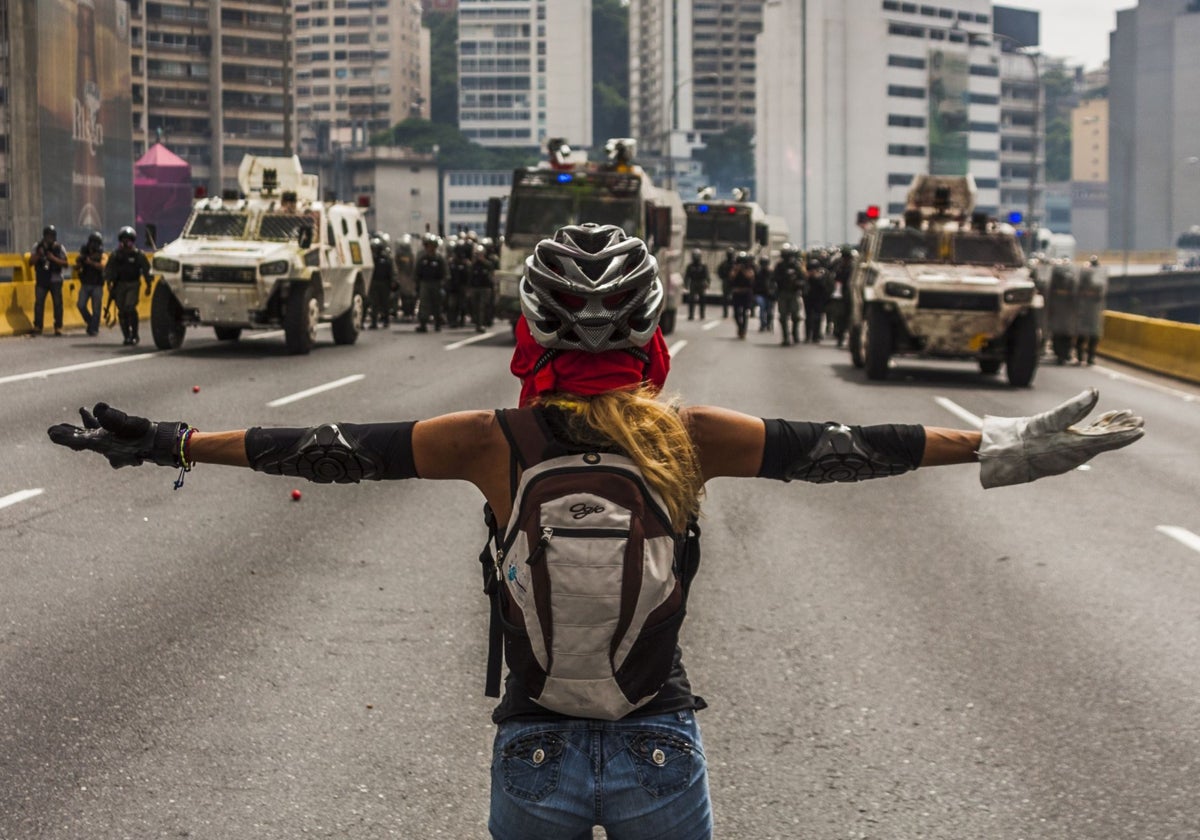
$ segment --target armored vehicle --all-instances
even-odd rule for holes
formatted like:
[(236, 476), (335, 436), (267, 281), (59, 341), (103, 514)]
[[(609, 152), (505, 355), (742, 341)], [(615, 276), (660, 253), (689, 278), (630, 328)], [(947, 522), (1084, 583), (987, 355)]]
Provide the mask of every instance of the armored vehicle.
[(239, 169), (240, 194), (198, 198), (180, 237), (154, 254), (153, 268), (161, 277), (151, 302), (151, 327), (156, 346), (164, 350), (180, 347), (188, 326), (211, 326), (220, 340), (237, 340), (244, 329), (283, 328), (288, 351), (299, 355), (311, 351), (320, 321), (329, 321), (336, 344), (354, 344), (362, 328), (366, 293), (373, 270), (369, 231), (360, 209), (352, 204), (320, 201), (317, 176), (303, 173), (298, 157), (245, 156)]
[(971, 176), (921, 176), (914, 178), (903, 219), (868, 218), (851, 280), (851, 312), (849, 346), (854, 366), (865, 369), (869, 379), (886, 379), (892, 356), (907, 355), (927, 358), (973, 360), (984, 374), (996, 374), (1003, 364), (1010, 385), (1027, 387), (1035, 376), (1041, 348), (1037, 312), (1043, 305), (1014, 229), (974, 212), (975, 183)]

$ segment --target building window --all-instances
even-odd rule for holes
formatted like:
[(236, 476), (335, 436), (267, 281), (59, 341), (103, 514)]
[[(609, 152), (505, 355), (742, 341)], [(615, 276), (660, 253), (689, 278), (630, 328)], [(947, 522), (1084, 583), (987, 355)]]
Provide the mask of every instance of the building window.
[(892, 127), (920, 128), (924, 128), (927, 122), (925, 117), (917, 116), (891, 114), (888, 118), (888, 125)]
[(892, 156), (905, 157), (923, 157), (927, 155), (927, 150), (925, 146), (901, 144), (889, 144), (888, 149), (888, 154)]
[(924, 99), (927, 91), (923, 88), (895, 85), (889, 85), (887, 91), (889, 96), (904, 98), (915, 98)]
[(888, 66), (905, 68), (918, 69), (922, 70), (926, 68), (927, 64), (924, 58), (894, 55), (889, 55), (888, 62)]

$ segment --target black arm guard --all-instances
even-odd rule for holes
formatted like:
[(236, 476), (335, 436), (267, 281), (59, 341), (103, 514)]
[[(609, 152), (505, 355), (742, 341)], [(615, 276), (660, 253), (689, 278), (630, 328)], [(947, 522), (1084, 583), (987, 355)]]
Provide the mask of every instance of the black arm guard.
[(914, 425), (848, 426), (831, 422), (823, 424), (765, 419), (766, 436), (759, 476), (787, 481), (797, 479), (815, 483), (848, 482), (898, 475), (917, 468), (923, 458), (925, 442), (924, 426)]
[(365, 480), (403, 479), (417, 477), (412, 449), (412, 422), (366, 424), (328, 424), (305, 429), (285, 428), (266, 429), (257, 427), (248, 430), (245, 437), (246, 458), (253, 469), (271, 474), (301, 477), (317, 483), (355, 483)]

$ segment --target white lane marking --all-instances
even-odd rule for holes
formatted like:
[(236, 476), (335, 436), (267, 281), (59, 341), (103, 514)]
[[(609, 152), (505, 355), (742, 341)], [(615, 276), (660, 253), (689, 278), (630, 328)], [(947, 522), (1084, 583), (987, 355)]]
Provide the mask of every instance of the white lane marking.
[(714, 329), (720, 326), (723, 320), (715, 319), (705, 322), (702, 327), (702, 330), (706, 331)]
[(1200, 552), (1200, 536), (1186, 529), (1176, 526), (1159, 525), (1155, 528), (1159, 532), (1174, 539), (1195, 551)]
[(1189, 393), (1130, 375), (1097, 365), (1092, 370), (1102, 373), (1111, 379), (1131, 382), (1181, 399), (1186, 402), (1196, 402), (1198, 397)]
[(947, 398), (941, 397), (935, 397), (934, 401), (943, 408), (965, 422), (977, 428), (981, 428), (982, 424), (982, 419), (963, 408)]
[(688, 340), (682, 339), (669, 346), (668, 352), (671, 357), (675, 356), (688, 345)]
[(144, 353), (83, 363), (13, 375), (0, 377), (0, 384), (4, 384), (32, 379), (42, 379), (55, 375), (89, 369), (144, 360), (158, 356), (161, 352)]
[(277, 399), (267, 403), (267, 407), (277, 407), (295, 402), (308, 397), (341, 387), (364, 379), (366, 375), (356, 374), (328, 383), (301, 391), (294, 394)]
[(41, 488), (36, 488), (16, 492), (0, 498), (0, 509), (22, 502), (40, 495), (45, 491)]
[(477, 334), (465, 339), (444, 346), (446, 350), (454, 350), (489, 338), (496, 334), (491, 330)]

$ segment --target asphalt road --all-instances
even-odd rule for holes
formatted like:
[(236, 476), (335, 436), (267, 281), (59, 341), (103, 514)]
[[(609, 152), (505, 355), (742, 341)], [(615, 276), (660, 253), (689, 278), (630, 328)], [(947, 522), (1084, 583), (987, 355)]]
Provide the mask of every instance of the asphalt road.
[[(506, 369), (512, 346), (504, 332), (462, 345), (468, 330), (419, 335), (406, 326), (364, 334), (356, 347), (334, 347), (327, 331), (310, 357), (288, 357), (279, 333), (230, 345), (193, 330), (181, 351), (130, 350), (103, 336), (0, 340), (0, 840), (106, 838), (486, 837), (491, 702), (483, 697), (486, 615), (476, 557), (484, 536), (478, 495), (465, 484), (412, 482), (326, 487), (202, 464), (173, 492), (174, 471), (152, 467), (114, 472), (102, 459), (50, 446), (44, 429), (100, 399), (155, 419), (185, 419), (203, 429), (420, 418), (456, 409), (513, 405), (519, 390)], [(1200, 390), (1103, 363), (1095, 368), (1042, 367), (1032, 389), (1015, 390), (964, 365), (898, 361), (890, 382), (869, 384), (832, 345), (780, 349), (766, 334), (736, 341), (732, 322), (680, 322), (670, 385), (692, 403), (717, 403), (768, 417), (964, 426), (983, 414), (1022, 415), (1048, 408), (1088, 386), (1100, 386), (1102, 409), (1130, 407), (1146, 416), (1147, 438), (1082, 470), (1030, 486), (981, 491), (976, 466), (922, 470), (900, 478), (836, 487), (721, 479), (707, 488), (703, 565), (684, 632), (685, 663), (710, 708), (701, 714), (719, 838), (1026, 838), (1112, 840), (1200, 838), (1200, 505)]]

